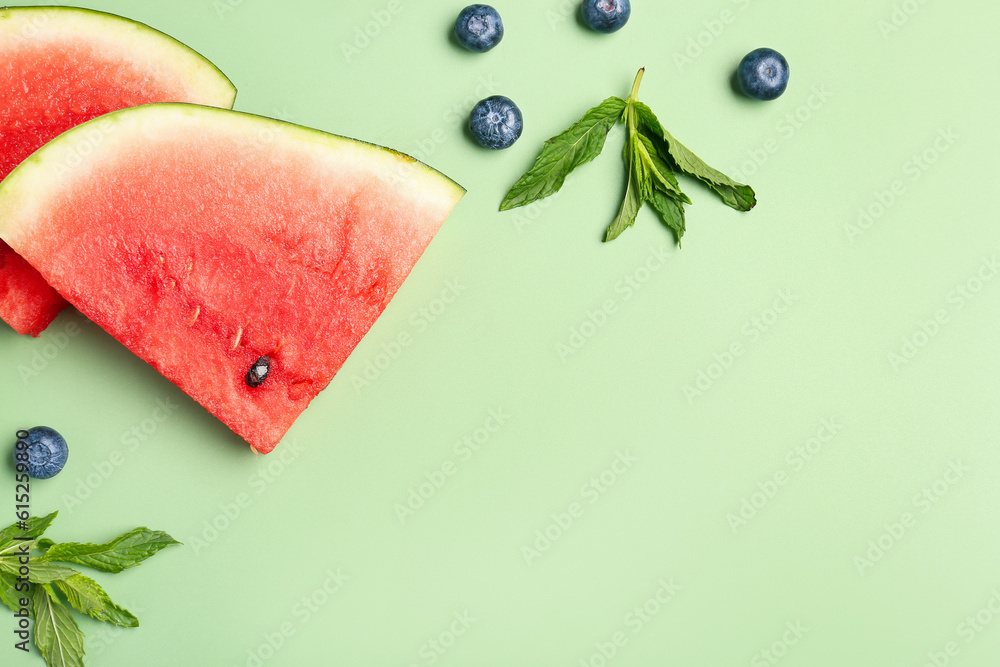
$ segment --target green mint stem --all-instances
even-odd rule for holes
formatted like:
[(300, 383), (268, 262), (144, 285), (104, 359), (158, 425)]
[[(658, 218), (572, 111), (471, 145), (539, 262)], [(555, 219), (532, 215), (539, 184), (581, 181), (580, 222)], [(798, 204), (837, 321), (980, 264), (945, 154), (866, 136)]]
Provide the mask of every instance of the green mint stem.
[(629, 96), (628, 101), (633, 101), (638, 99), (638, 91), (644, 72), (644, 67), (640, 68), (636, 76)]

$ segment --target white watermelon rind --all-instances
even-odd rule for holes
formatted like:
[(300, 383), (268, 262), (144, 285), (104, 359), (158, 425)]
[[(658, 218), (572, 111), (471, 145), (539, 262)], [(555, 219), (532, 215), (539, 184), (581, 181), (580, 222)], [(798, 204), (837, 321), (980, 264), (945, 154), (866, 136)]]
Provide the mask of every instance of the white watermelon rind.
[(114, 129), (120, 124), (135, 123), (154, 133), (158, 127), (171, 127), (171, 114), (192, 114), (201, 116), (205, 121), (218, 123), (220, 132), (229, 131), (263, 147), (272, 142), (279, 144), (285, 141), (319, 144), (324, 149), (352, 152), (355, 159), (371, 161), (372, 169), (386, 175), (385, 185), (399, 195), (450, 211), (467, 192), (463, 187), (442, 173), (410, 156), (390, 148), (263, 116), (209, 106), (181, 103), (157, 103), (127, 108), (106, 114), (70, 129), (43, 146), (17, 166), (0, 184), (0, 237), (17, 251), (25, 235), (31, 233), (36, 223), (44, 219), (41, 209), (47, 201), (47, 192), (72, 186), (65, 179), (86, 176), (88, 160), (101, 160), (101, 155), (113, 150), (116, 135), (127, 136), (128, 132), (118, 133)]
[(233, 83), (216, 65), (195, 50), (169, 35), (138, 21), (113, 14), (85, 8), (49, 6), (0, 8), (0, 46), (14, 47), (20, 39), (33, 43), (37, 40), (63, 38), (68, 34), (78, 33), (86, 42), (104, 41), (105, 55), (110, 55), (110, 49), (123, 47), (123, 55), (145, 54), (151, 61), (139, 63), (144, 71), (160, 71), (175, 74), (186, 86), (191, 97), (225, 108), (232, 108), (238, 91)]

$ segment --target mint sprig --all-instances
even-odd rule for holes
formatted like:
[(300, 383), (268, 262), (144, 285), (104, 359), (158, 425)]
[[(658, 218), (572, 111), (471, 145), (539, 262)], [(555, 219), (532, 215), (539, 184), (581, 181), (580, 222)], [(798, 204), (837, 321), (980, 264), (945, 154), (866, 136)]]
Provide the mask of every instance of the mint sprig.
[(567, 175), (579, 166), (594, 159), (602, 152), (607, 134), (617, 122), (627, 102), (617, 97), (610, 97), (599, 105), (591, 109), (578, 121), (564, 132), (546, 141), (532, 168), (512, 187), (501, 204), (500, 210), (506, 210), (527, 204), (555, 193), (561, 188)]
[[(73, 617), (71, 608), (98, 620), (122, 627), (136, 627), (139, 623), (134, 614), (116, 604), (97, 582), (66, 564), (82, 565), (104, 572), (116, 573), (139, 564), (163, 548), (180, 543), (164, 532), (138, 527), (102, 544), (78, 543), (57, 543), (41, 536), (58, 514), (54, 512), (44, 517), (31, 517), (24, 529), (15, 524), (0, 531), (0, 601), (16, 613), (20, 608), (20, 598), (30, 599), (29, 614), (34, 620), (34, 642), (50, 667), (82, 667), (84, 653), (83, 634)], [(24, 582), (18, 580), (19, 558), (25, 551), (30, 553), (28, 578), (31, 590), (25, 590)]]
[(726, 205), (741, 211), (749, 211), (756, 203), (754, 191), (750, 187), (736, 182), (721, 172), (709, 166), (662, 127), (655, 115), (645, 104), (635, 100), (634, 108), (643, 131), (651, 134), (661, 151), (665, 150), (679, 170), (697, 178), (705, 183), (718, 194)]
[(44, 562), (58, 561), (88, 566), (103, 572), (117, 573), (127, 568), (135, 566), (161, 549), (179, 543), (163, 531), (154, 531), (144, 527), (138, 527), (105, 544), (71, 543), (55, 544), (49, 547), (40, 560)]
[(576, 123), (560, 134), (546, 141), (533, 166), (515, 183), (500, 205), (500, 211), (528, 204), (557, 192), (573, 169), (594, 159), (603, 149), (608, 132), (620, 121), (626, 126), (627, 135), (623, 155), (626, 171), (625, 195), (616, 215), (606, 232), (605, 241), (613, 240), (634, 223), (643, 203), (649, 203), (665, 225), (674, 233), (679, 243), (685, 231), (684, 205), (692, 202), (680, 189), (675, 172), (687, 174), (701, 180), (729, 206), (740, 211), (748, 211), (757, 203), (751, 186), (738, 183), (707, 164), (664, 129), (650, 108), (638, 100), (638, 90), (645, 69), (639, 69), (628, 99), (612, 97), (591, 109)]

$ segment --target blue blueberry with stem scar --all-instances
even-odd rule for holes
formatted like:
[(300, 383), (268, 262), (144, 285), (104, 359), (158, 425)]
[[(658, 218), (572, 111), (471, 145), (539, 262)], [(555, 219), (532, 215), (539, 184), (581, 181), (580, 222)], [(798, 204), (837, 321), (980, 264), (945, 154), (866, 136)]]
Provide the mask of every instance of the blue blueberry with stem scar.
[(470, 129), (476, 139), (482, 146), (492, 149), (504, 149), (512, 145), (521, 135), (523, 128), (523, 118), (519, 109), (513, 101), (503, 95), (495, 95), (482, 100), (474, 107), (470, 115), (469, 124)]
[(455, 33), (458, 40), (465, 48), (475, 52), (485, 52), (496, 46), (502, 39), (504, 32), (503, 23), (497, 10), (491, 6), (482, 4), (476, 4), (468, 6), (461, 11), (456, 21), (455, 28)]
[(48, 427), (38, 426), (30, 429), (17, 431), (17, 440), (14, 450), (14, 462), (19, 472), (25, 472), (31, 477), (37, 479), (47, 479), (52, 477), (62, 470), (68, 458), (68, 447), (64, 438), (56, 431)]
[(747, 54), (740, 63), (737, 70), (737, 79), (741, 90), (748, 96), (754, 99), (766, 101), (776, 99), (785, 91), (789, 78), (789, 68), (787, 60), (778, 52), (769, 48), (758, 48)]
[(593, 30), (604, 33), (610, 33), (618, 30), (623, 27), (630, 17), (630, 0), (584, 0), (582, 8), (584, 20)]

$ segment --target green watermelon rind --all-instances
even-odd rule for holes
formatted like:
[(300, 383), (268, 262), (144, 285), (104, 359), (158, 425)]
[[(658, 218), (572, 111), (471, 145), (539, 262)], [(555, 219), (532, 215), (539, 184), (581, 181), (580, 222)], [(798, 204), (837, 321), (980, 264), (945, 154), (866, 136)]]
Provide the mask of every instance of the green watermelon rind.
[[(155, 45), (164, 51), (173, 69), (178, 59), (186, 58), (190, 69), (204, 74), (199, 89), (209, 99), (220, 87), (225, 93), (218, 101), (218, 105), (232, 108), (237, 94), (237, 89), (231, 80), (210, 60), (194, 49), (173, 37), (139, 21), (114, 14), (86, 8), (53, 6), (33, 6), (29, 7), (0, 7), (0, 33), (30, 26), (36, 29), (47, 24), (49, 16), (56, 14), (68, 27), (75, 21), (100, 23), (102, 31), (119, 31), (123, 36), (131, 37), (127, 31), (136, 31), (134, 36), (147, 45)], [(23, 36), (28, 39), (34, 38), (29, 32)], [(18, 26), (13, 19), (21, 19), (22, 23)]]

